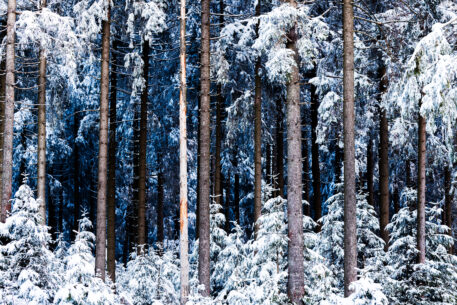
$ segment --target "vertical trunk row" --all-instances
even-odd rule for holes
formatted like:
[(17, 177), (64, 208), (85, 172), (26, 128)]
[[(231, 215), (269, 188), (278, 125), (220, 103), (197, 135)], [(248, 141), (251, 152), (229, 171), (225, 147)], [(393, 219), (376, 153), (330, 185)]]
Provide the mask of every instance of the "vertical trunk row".
[[(424, 117), (419, 113), (418, 128), (418, 175), (417, 208), (417, 248), (418, 252), (417, 263), (425, 263), (425, 208), (426, 175), (426, 168), (425, 170), (426, 162), (426, 121)], [(420, 101), (419, 106), (420, 110), (421, 103)]]
[[(6, 78), (6, 62), (4, 56), (0, 64), (0, 218), (1, 220), (2, 202), (2, 197), (3, 191), (2, 193), (3, 181), (3, 159), (4, 127), (5, 119), (4, 121), (5, 107), (5, 100)], [(4, 40), (6, 33), (6, 21), (4, 18), (1, 23), (0, 34), (0, 41)]]
[[(37, 198), (39, 201), (39, 212), (41, 217), (41, 221), (44, 226), (46, 223), (46, 63), (46, 56), (45, 51), (40, 47), (39, 58), (39, 67), (38, 90), (38, 157), (37, 176), (38, 174), (37, 183)], [(41, 9), (46, 8), (46, 0), (41, 0)]]
[[(320, 219), (322, 215), (321, 200), (321, 191), (320, 170), (319, 149), (319, 145), (317, 142), (318, 114), (319, 104), (318, 96), (316, 92), (317, 89), (315, 85), (311, 84), (311, 116), (312, 138), (312, 174), (313, 180), (312, 184), (313, 188), (313, 201), (312, 205), (314, 214), (314, 220), (316, 221)], [(315, 70), (313, 72), (313, 78), (316, 74)], [(317, 229), (320, 230), (320, 223)]]
[(116, 140), (117, 118), (117, 70), (116, 65), (118, 64), (115, 52), (117, 51), (119, 42), (118, 40), (114, 40), (112, 45), (113, 49), (112, 62), (110, 76), (110, 83), (111, 91), (110, 89), (109, 124), (109, 143), (108, 152), (109, 156), (108, 161), (108, 166), (107, 215), (107, 266), (108, 274), (112, 282), (115, 282), (115, 267), (116, 231), (116, 212), (115, 214), (116, 206), (116, 154), (117, 144)]
[[(181, 285), (180, 294), (180, 299), (181, 305), (185, 305), (187, 303), (189, 291), (189, 271), (188, 248), (188, 206), (187, 161), (187, 104), (186, 55), (186, 0), (181, 0), (180, 7), (180, 89), (179, 112), (179, 128), (180, 132), (179, 147), (179, 158), (180, 196), (180, 273), (181, 271), (180, 278)], [(162, 216), (162, 223), (163, 221), (163, 214)]]
[[(287, 48), (293, 52), (296, 65), (292, 69), (289, 80), (287, 84), (287, 125), (288, 177), (287, 182), (288, 190), (287, 194), (288, 234), (288, 279), (287, 292), (290, 299), (293, 304), (302, 304), (304, 295), (304, 259), (303, 254), (304, 248), (302, 198), (302, 176), (301, 129), (300, 106), (300, 84), (298, 51), (296, 47), (297, 35), (295, 24), (287, 35), (288, 41)], [(295, 7), (297, 5), (295, 1), (291, 0), (290, 4)]]
[(145, 246), (147, 242), (146, 221), (146, 176), (147, 164), (146, 160), (147, 138), (147, 113), (149, 72), (149, 42), (145, 40), (143, 43), (143, 76), (145, 80), (145, 86), (143, 89), (141, 97), (140, 118), (140, 127), (139, 150), (139, 156), (138, 201), (138, 244), (140, 251), (141, 246)]
[[(261, 184), (262, 176), (261, 153), (261, 128), (262, 124), (261, 113), (262, 86), (260, 73), (261, 63), (261, 59), (262, 58), (258, 57), (255, 64), (255, 86), (254, 109), (255, 116), (254, 131), (254, 163), (255, 167), (254, 180), (254, 214), (255, 234), (256, 238), (259, 227), (257, 221), (261, 215), (262, 204), (261, 199)], [(261, 4), (260, 0), (258, 0), (255, 8), (255, 12), (256, 16), (260, 16), (261, 10)], [(260, 24), (260, 19), (256, 25), (255, 32), (256, 30), (256, 37), (258, 37), (258, 33)]]
[(344, 91), (343, 117), (344, 135), (344, 293), (347, 298), (352, 292), (349, 287), (351, 283), (357, 279), (357, 247), (356, 216), (355, 153), (354, 133), (355, 123), (354, 100), (354, 40), (353, 36), (354, 30), (354, 20), (353, 5), (351, 0), (343, 0), (343, 20), (344, 56), (343, 61), (344, 77), (343, 81)]
[[(380, 139), (379, 148), (379, 178), (380, 200), (380, 228), (381, 236), (385, 243), (385, 250), (388, 250), (389, 236), (388, 231), (385, 229), (389, 222), (389, 207), (390, 203), (389, 198), (389, 165), (388, 152), (389, 146), (388, 123), (386, 109), (380, 107), (380, 126), (379, 135)], [(379, 102), (382, 102), (382, 94), (386, 92), (388, 84), (387, 77), (385, 77), (385, 67), (381, 67), (379, 72), (380, 82), (380, 89)]]
[(11, 208), (10, 200), (12, 191), (13, 141), (14, 110), (15, 94), (15, 32), (16, 10), (16, 0), (8, 0), (7, 17), (7, 28), (6, 51), (6, 76), (5, 81), (6, 85), (5, 90), (4, 121), (3, 142), (3, 156), (2, 181), (1, 208), (0, 221), (4, 223)]
[(210, 0), (202, 0), (201, 5), (202, 14), (201, 15), (201, 87), (200, 106), (200, 150), (199, 181), (199, 252), (198, 275), (200, 285), (204, 285), (202, 292), (202, 296), (210, 296), (210, 213), (209, 215), (210, 208)]
[(107, 184), (108, 147), (108, 130), (109, 108), (109, 72), (110, 50), (110, 3), (106, 2), (105, 10), (106, 8), (107, 19), (102, 22), (102, 50), (101, 73), (100, 108), (99, 154), (98, 157), (98, 180), (97, 201), (96, 246), (95, 274), (105, 281), (105, 267), (106, 245), (106, 206)]

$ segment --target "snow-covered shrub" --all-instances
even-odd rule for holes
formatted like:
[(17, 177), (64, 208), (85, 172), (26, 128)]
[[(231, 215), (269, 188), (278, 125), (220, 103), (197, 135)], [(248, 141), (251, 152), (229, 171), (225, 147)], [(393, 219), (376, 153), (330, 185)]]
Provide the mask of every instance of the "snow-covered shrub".
[(353, 292), (349, 297), (343, 298), (337, 295), (333, 295), (327, 300), (322, 301), (319, 305), (386, 305), (390, 304), (387, 298), (382, 291), (382, 286), (376, 283), (369, 278), (362, 278), (357, 281), (353, 282), (350, 287)]
[(4, 245), (0, 245), (0, 289), (2, 292), (2, 297), (6, 304), (14, 304), (21, 303), (32, 305), (42, 305), (51, 304), (53, 296), (57, 286), (60, 282), (59, 276), (53, 269), (55, 258), (54, 254), (48, 249), (51, 238), (47, 227), (42, 225), (39, 210), (39, 205), (34, 198), (33, 193), (30, 187), (26, 185), (22, 185), (16, 193), (13, 205), (11, 216), (7, 218), (6, 223), (0, 223), (0, 236), (9, 241)]
[(95, 259), (92, 253), (93, 245), (95, 238), (94, 234), (90, 231), (92, 224), (88, 218), (84, 217), (79, 221), (79, 228), (74, 242), (68, 250), (68, 254), (64, 259), (65, 270), (63, 283), (61, 287), (56, 294), (54, 304), (63, 305), (104, 305), (119, 304), (118, 299), (113, 290), (99, 278), (95, 276)]

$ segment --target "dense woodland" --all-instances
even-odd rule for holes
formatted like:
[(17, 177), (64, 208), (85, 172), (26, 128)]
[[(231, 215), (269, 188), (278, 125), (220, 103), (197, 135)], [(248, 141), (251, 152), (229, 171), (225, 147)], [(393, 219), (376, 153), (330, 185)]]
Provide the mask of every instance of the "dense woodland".
[(245, 0), (0, 0), (0, 305), (219, 304), (241, 305), (296, 304), (318, 305), (457, 304), (457, 257), (454, 253), (454, 237), (457, 233), (457, 15), (457, 0)]

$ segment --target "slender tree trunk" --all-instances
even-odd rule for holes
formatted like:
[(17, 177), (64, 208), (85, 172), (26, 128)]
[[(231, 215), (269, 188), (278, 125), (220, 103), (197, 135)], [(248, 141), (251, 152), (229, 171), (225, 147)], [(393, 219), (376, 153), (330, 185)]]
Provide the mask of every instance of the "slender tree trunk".
[(276, 196), (284, 197), (284, 154), (283, 131), (283, 117), (281, 101), (282, 100), (278, 99), (276, 101), (277, 116), (276, 127), (276, 162), (277, 188), (278, 190)]
[(13, 143), (14, 108), (15, 98), (15, 33), (16, 11), (16, 0), (8, 0), (7, 23), (6, 54), (6, 75), (5, 84), (6, 82), (5, 97), (4, 115), (3, 150), (2, 187), (1, 202), (2, 200), (1, 208), (0, 221), (4, 223), (11, 209), (11, 205), (10, 201), (12, 190)]
[(228, 172), (227, 175), (227, 177), (225, 181), (225, 203), (224, 201), (225, 207), (224, 209), (226, 221), (225, 225), (225, 229), (228, 235), (229, 233), (230, 235), (230, 228), (231, 230), (230, 221), (230, 172)]
[[(417, 263), (425, 263), (425, 246), (426, 248), (425, 239), (425, 223), (426, 181), (426, 121), (424, 117), (419, 114), (418, 127), (418, 180), (417, 203), (417, 248), (418, 252)], [(422, 104), (420, 100), (419, 109)]]
[[(314, 214), (314, 220), (317, 221), (322, 217), (321, 190), (320, 169), (319, 144), (317, 143), (318, 121), (318, 117), (319, 101), (318, 96), (316, 91), (317, 89), (315, 85), (311, 84), (311, 117), (312, 139), (312, 174), (313, 180), (312, 184), (313, 190), (313, 201), (312, 205)], [(316, 74), (315, 69), (312, 74), (313, 78)], [(317, 228), (320, 232), (320, 223)]]
[(180, 280), (181, 284), (180, 288), (180, 299), (181, 305), (185, 305), (187, 303), (189, 291), (189, 270), (188, 247), (188, 206), (187, 161), (187, 85), (186, 60), (187, 56), (186, 51), (186, 0), (181, 0), (180, 11), (180, 69), (180, 91), (179, 114), (179, 118), (180, 138), (179, 142), (180, 178), (180, 266), (181, 264), (180, 273)]
[(210, 290), (210, 217), (209, 213), (210, 207), (210, 0), (201, 0), (202, 17), (201, 32), (201, 85), (200, 108), (200, 159), (199, 182), (200, 198), (199, 205), (199, 257), (198, 272), (199, 284), (204, 286), (202, 293), (203, 296), (210, 296)]
[(375, 204), (374, 199), (374, 166), (373, 145), (373, 141), (370, 137), (367, 147), (367, 167), (366, 178), (368, 197), (368, 202), (373, 208)]
[(158, 202), (157, 209), (157, 240), (159, 251), (160, 252), (162, 252), (164, 248), (164, 187), (163, 174), (159, 172), (157, 182), (158, 186), (157, 195), (157, 204)]
[(405, 174), (406, 186), (408, 187), (412, 187), (412, 182), (413, 184), (411, 177), (411, 168), (410, 170), (411, 162), (409, 158), (408, 158), (405, 163)]
[(270, 186), (272, 183), (271, 179), (272, 173), (272, 168), (271, 148), (271, 144), (267, 144), (266, 155), (266, 172), (267, 182)]
[(234, 155), (234, 160), (233, 165), (235, 169), (234, 182), (234, 199), (235, 215), (235, 219), (237, 223), (237, 224), (241, 226), (240, 211), (240, 176), (238, 170), (238, 161), (237, 152), (235, 152)]
[[(292, 68), (290, 79), (287, 84), (287, 125), (288, 179), (287, 183), (288, 189), (287, 195), (288, 233), (288, 281), (287, 290), (289, 298), (293, 304), (303, 304), (304, 290), (304, 260), (303, 253), (304, 249), (302, 195), (302, 174), (301, 129), (300, 106), (300, 79), (298, 67), (299, 65), (298, 52), (296, 46), (297, 37), (296, 24), (287, 35), (288, 39), (287, 48), (293, 52), (296, 66)], [(296, 8), (296, 2), (292, 0), (288, 2)]]
[(351, 0), (343, 0), (343, 25), (344, 47), (344, 56), (343, 60), (344, 76), (343, 82), (344, 90), (343, 118), (344, 132), (344, 287), (345, 297), (349, 296), (352, 292), (348, 286), (357, 279), (357, 247), (356, 214), (355, 155), (354, 129), (355, 125), (354, 100), (354, 41), (353, 37), (354, 25), (353, 5)]
[(398, 185), (395, 185), (393, 193), (393, 200), (394, 214), (397, 214), (399, 212), (400, 208), (400, 200), (399, 189)]
[[(385, 243), (385, 250), (387, 251), (389, 244), (389, 235), (386, 227), (389, 222), (389, 207), (390, 203), (389, 196), (389, 163), (388, 154), (389, 146), (388, 123), (386, 110), (380, 107), (380, 128), (379, 132), (380, 136), (379, 151), (379, 177), (380, 199), (380, 228), (381, 236)], [(386, 92), (388, 84), (387, 78), (385, 75), (385, 67), (381, 67), (379, 72), (380, 82), (380, 90), (379, 101), (381, 104), (382, 98), (382, 94)]]
[(107, 186), (108, 145), (108, 130), (109, 108), (109, 72), (110, 50), (110, 5), (107, 1), (106, 6), (107, 19), (102, 22), (102, 51), (101, 74), (100, 107), (100, 125), (99, 144), (98, 167), (97, 213), (96, 242), (96, 252), (95, 269), (96, 275), (100, 277), (104, 282), (105, 278), (105, 267), (106, 245), (106, 208)]
[[(39, 67), (38, 90), (38, 159), (37, 176), (38, 174), (37, 183), (37, 197), (40, 206), (39, 208), (42, 224), (46, 225), (46, 65), (47, 67), (45, 50), (40, 47), (39, 58)], [(46, 7), (46, 0), (41, 0), (41, 9)]]
[[(5, 121), (4, 117), (5, 113), (5, 101), (6, 79), (6, 61), (3, 56), (0, 66), (0, 219), (1, 221), (2, 201), (2, 197), (3, 191), (2, 193), (3, 181), (3, 159), (4, 127)], [(3, 41), (6, 35), (6, 21), (7, 20), (3, 19), (1, 24), (0, 33), (0, 41)]]
[(138, 241), (139, 251), (145, 246), (147, 241), (146, 233), (146, 171), (147, 167), (146, 162), (147, 136), (147, 115), (149, 68), (149, 42), (145, 40), (143, 44), (143, 76), (145, 80), (145, 86), (143, 89), (141, 97), (140, 122), (139, 154), (139, 158), (138, 203)]
[(303, 118), (302, 123), (303, 127), (302, 128), (302, 153), (303, 173), (303, 177), (302, 181), (303, 187), (303, 201), (304, 199), (307, 203), (309, 203), (304, 206), (304, 214), (307, 216), (311, 216), (310, 205), (309, 206), (310, 201), (310, 197), (309, 195), (310, 191), (309, 186), (309, 145), (307, 135), (306, 126), (306, 122)]
[(114, 40), (112, 44), (113, 49), (112, 62), (110, 76), (110, 103), (109, 124), (108, 163), (108, 179), (107, 216), (107, 268), (108, 274), (112, 282), (115, 282), (116, 276), (115, 272), (116, 266), (115, 258), (116, 248), (116, 156), (117, 144), (116, 140), (117, 118), (117, 70), (116, 66), (118, 63), (115, 53), (118, 49), (119, 40)]
[[(262, 155), (261, 154), (261, 137), (262, 119), (261, 114), (262, 108), (262, 85), (260, 73), (261, 63), (261, 58), (258, 57), (255, 64), (255, 85), (254, 108), (255, 117), (254, 130), (254, 163), (255, 167), (254, 178), (254, 211), (255, 237), (256, 239), (259, 228), (257, 222), (261, 214), (262, 205), (261, 198), (262, 165), (261, 162)], [(261, 1), (258, 0), (255, 9), (255, 15), (260, 17), (261, 9)], [(258, 37), (260, 23), (260, 19), (256, 25), (255, 32), (256, 30), (256, 37)]]
[(73, 221), (72, 239), (73, 241), (76, 235), (77, 234), (73, 233), (78, 231), (79, 223), (78, 223), (80, 216), (81, 199), (80, 192), (80, 160), (78, 144), (76, 143), (76, 139), (78, 134), (79, 118), (77, 112), (74, 116), (73, 127), (73, 138), (74, 142), (73, 147), (73, 157), (74, 179), (74, 191), (73, 198), (74, 202)]

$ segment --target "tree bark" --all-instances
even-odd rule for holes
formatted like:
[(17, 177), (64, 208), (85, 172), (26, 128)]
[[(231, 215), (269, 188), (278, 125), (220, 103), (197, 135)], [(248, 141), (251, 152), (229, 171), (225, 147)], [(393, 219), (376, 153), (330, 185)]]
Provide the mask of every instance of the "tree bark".
[[(417, 248), (418, 252), (417, 263), (425, 263), (425, 246), (426, 248), (425, 239), (425, 222), (426, 182), (426, 125), (426, 121), (424, 117), (419, 113), (418, 128), (418, 180), (417, 203)], [(419, 109), (421, 108), (421, 100), (419, 104)]]
[(201, 292), (204, 297), (210, 296), (210, 213), (209, 215), (210, 207), (210, 0), (201, 0), (202, 19), (201, 30), (201, 85), (200, 108), (200, 156), (199, 185), (200, 194), (199, 195), (199, 253), (198, 274), (199, 284), (205, 286)]
[[(2, 197), (3, 191), (2, 193), (3, 181), (3, 159), (4, 127), (5, 121), (4, 117), (5, 113), (5, 101), (6, 79), (6, 61), (3, 56), (0, 66), (0, 219), (1, 221), (2, 201)], [(4, 18), (1, 23), (0, 41), (3, 41), (6, 35), (6, 21)]]
[(11, 209), (12, 178), (13, 156), (13, 137), (14, 121), (15, 85), (15, 33), (16, 11), (16, 0), (8, 0), (7, 17), (6, 57), (6, 75), (5, 81), (6, 85), (5, 92), (4, 120), (3, 145), (2, 191), (1, 198), (1, 208), (0, 221), (4, 223)]
[(149, 71), (149, 42), (145, 40), (143, 43), (143, 76), (145, 80), (145, 86), (143, 89), (141, 97), (140, 122), (139, 154), (139, 158), (138, 203), (138, 241), (139, 251), (145, 247), (147, 242), (146, 221), (146, 176), (147, 164), (146, 160), (147, 138), (147, 114)]
[(280, 99), (277, 99), (276, 102), (277, 115), (276, 120), (276, 165), (277, 187), (277, 191), (276, 196), (284, 197), (284, 154), (283, 131), (283, 117), (281, 101)]
[(116, 247), (116, 156), (117, 144), (116, 140), (117, 118), (117, 70), (116, 66), (118, 63), (115, 53), (118, 49), (119, 41), (115, 39), (112, 44), (113, 49), (112, 62), (110, 76), (110, 88), (111, 86), (110, 95), (109, 131), (108, 164), (108, 175), (107, 220), (107, 265), (108, 275), (114, 284), (116, 277), (115, 271), (116, 267), (115, 259)]
[(107, 17), (102, 23), (102, 47), (100, 103), (100, 121), (99, 144), (98, 167), (97, 209), (96, 248), (95, 272), (104, 282), (105, 278), (106, 235), (106, 217), (107, 177), (108, 153), (108, 130), (109, 108), (109, 72), (110, 50), (110, 5), (108, 1), (105, 5)]
[(188, 248), (188, 208), (187, 159), (187, 100), (186, 57), (186, 0), (181, 0), (180, 7), (180, 69), (180, 90), (179, 113), (179, 118), (180, 138), (179, 142), (180, 186), (180, 267), (180, 289), (180, 299), (181, 305), (185, 305), (187, 303), (189, 291), (189, 271)]
[[(312, 139), (312, 174), (313, 180), (312, 184), (313, 190), (313, 201), (312, 205), (314, 214), (314, 220), (317, 222), (322, 216), (321, 192), (320, 169), (319, 146), (317, 142), (318, 122), (318, 117), (319, 101), (318, 96), (316, 91), (317, 89), (315, 85), (311, 84), (311, 117)], [(314, 78), (317, 72), (314, 70), (312, 74)], [(320, 225), (318, 222), (318, 231), (320, 231)]]
[[(303, 253), (304, 249), (302, 195), (302, 174), (301, 129), (300, 106), (300, 84), (298, 51), (296, 47), (297, 35), (295, 24), (287, 35), (288, 39), (287, 48), (293, 52), (296, 65), (292, 69), (289, 80), (287, 83), (287, 127), (288, 174), (287, 184), (288, 188), (287, 194), (288, 234), (288, 283), (287, 288), (288, 296), (293, 304), (303, 304), (304, 290), (304, 258)], [(290, 5), (297, 7), (295, 0), (291, 0)]]
[[(389, 207), (390, 203), (389, 196), (389, 161), (388, 157), (389, 144), (388, 123), (386, 110), (384, 108), (380, 108), (380, 127), (379, 159), (379, 177), (380, 199), (380, 228), (381, 236), (385, 243), (385, 250), (387, 251), (389, 244), (389, 234), (386, 228), (389, 222)], [(386, 92), (388, 84), (385, 67), (381, 67), (379, 72), (380, 82), (380, 90), (379, 101), (381, 104), (382, 98), (382, 94)]]
[[(37, 199), (39, 202), (39, 212), (41, 217), (41, 221), (44, 226), (46, 223), (46, 68), (47, 64), (46, 59), (46, 51), (40, 47), (39, 58), (39, 67), (38, 90), (38, 142), (37, 146), (38, 150), (37, 183)], [(46, 0), (41, 0), (41, 10), (46, 7)]]
[[(261, 137), (262, 119), (261, 115), (262, 91), (262, 85), (260, 73), (261, 65), (261, 59), (259, 55), (256, 61), (255, 66), (255, 85), (254, 108), (255, 117), (254, 128), (254, 203), (254, 223), (255, 237), (256, 239), (259, 228), (257, 222), (261, 214), (262, 205), (261, 196), (262, 188), (261, 184), (262, 180), (261, 147)], [(255, 15), (260, 17), (261, 9), (261, 1), (258, 0), (255, 9)], [(256, 37), (258, 37), (260, 23), (260, 19), (255, 26)]]
[(354, 30), (354, 20), (353, 5), (351, 0), (343, 0), (343, 26), (344, 48), (343, 66), (344, 72), (343, 86), (344, 86), (343, 122), (344, 130), (344, 293), (346, 297), (353, 293), (349, 285), (357, 279), (357, 243), (356, 220), (356, 205), (355, 148), (354, 135), (355, 123), (354, 100), (354, 40), (353, 36)]

